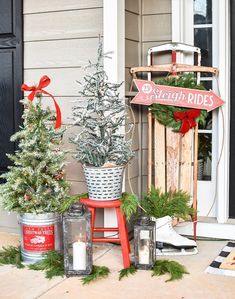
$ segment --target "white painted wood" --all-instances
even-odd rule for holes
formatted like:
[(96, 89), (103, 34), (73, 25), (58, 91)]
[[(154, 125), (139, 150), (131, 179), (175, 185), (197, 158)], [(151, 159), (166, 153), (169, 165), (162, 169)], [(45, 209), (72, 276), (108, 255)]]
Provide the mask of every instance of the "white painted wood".
[(142, 3), (142, 14), (162, 14), (171, 13), (171, 0), (143, 0)]
[(142, 20), (143, 22), (143, 42), (156, 41), (166, 41), (171, 39), (171, 14), (164, 14), (160, 15), (151, 15), (143, 16)]
[(100, 29), (102, 28), (102, 8), (94, 9), (77, 10), (54, 12), (43, 14), (32, 14), (24, 16), (24, 41), (29, 41), (59, 39), (96, 37), (102, 33)]
[(219, 48), (218, 50), (219, 60), (218, 65), (220, 73), (219, 79), (219, 83), (221, 96), (225, 101), (225, 105), (220, 110), (218, 118), (218, 155), (220, 154), (220, 150), (223, 145), (223, 151), (220, 162), (218, 168), (218, 174), (217, 181), (218, 179), (217, 200), (217, 219), (219, 223), (224, 223), (227, 221), (229, 214), (229, 163), (230, 137), (230, 67), (230, 28), (229, 21), (230, 17), (229, 2), (230, 1), (226, 0), (217, 2), (218, 8), (218, 13), (219, 21), (217, 29), (219, 43), (218, 44)]
[(54, 41), (32, 42), (24, 42), (24, 69), (48, 68), (71, 67), (78, 67), (87, 65), (89, 59), (92, 61), (96, 61), (97, 55), (98, 42), (98, 38), (92, 38), (87, 39), (80, 39), (62, 40)]
[(49, 0), (51, 1), (45, 0), (36, 1), (34, 0), (24, 0), (24, 14), (43, 12), (43, 13), (51, 11), (69, 10), (80, 9), (84, 9), (98, 7), (102, 7), (102, 0)]
[(29, 85), (33, 85), (38, 83), (40, 79), (43, 75), (47, 75), (51, 80), (51, 84), (45, 89), (51, 93), (56, 97), (66, 97), (64, 96), (79, 97), (78, 91), (82, 88), (77, 82), (83, 79), (84, 75), (84, 69), (80, 67), (78, 68), (66, 68), (60, 69), (62, 68), (40, 69), (26, 69), (24, 72), (24, 81)]
[[(113, 52), (112, 59), (104, 59), (104, 68), (107, 73), (108, 77), (108, 81), (116, 83), (124, 82), (125, 78), (125, 0), (103, 0), (103, 44), (104, 52)], [(104, 225), (108, 227), (116, 226), (116, 212), (112, 209), (106, 209), (104, 212)], [(123, 84), (120, 90), (120, 96), (124, 97), (125, 93), (125, 85)], [(109, 233), (105, 233), (105, 235), (110, 235)]]
[(189, 0), (190, 1), (178, 0), (172, 0), (172, 41), (174, 42), (178, 42), (185, 43), (191, 45), (193, 45), (194, 40), (193, 37), (193, 1)]
[(140, 40), (139, 31), (139, 26), (138, 21), (139, 23), (139, 19), (138, 15), (135, 14), (128, 11), (126, 11), (125, 14), (126, 25), (125, 26), (125, 38), (133, 40), (138, 41)]
[[(205, 222), (198, 222), (197, 227), (197, 236), (199, 237), (218, 238), (230, 240), (234, 240), (235, 239), (235, 235), (234, 224), (226, 223), (221, 224), (216, 222), (215, 223)], [(176, 232), (180, 234), (189, 236), (193, 236), (193, 223), (191, 222), (183, 222), (185, 223), (181, 223), (175, 227), (173, 228), (177, 231)]]

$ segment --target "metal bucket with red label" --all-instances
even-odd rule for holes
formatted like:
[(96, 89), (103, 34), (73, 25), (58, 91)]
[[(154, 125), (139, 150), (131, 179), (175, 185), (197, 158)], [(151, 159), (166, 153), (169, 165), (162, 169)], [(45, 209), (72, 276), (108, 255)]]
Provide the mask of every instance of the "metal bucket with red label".
[(42, 260), (42, 254), (47, 252), (53, 250), (61, 251), (62, 247), (62, 243), (61, 239), (62, 237), (61, 222), (61, 215), (54, 213), (36, 214), (30, 213), (26, 213), (18, 216), (18, 220), (20, 225), (21, 243), (21, 253), (23, 261), (31, 263)]

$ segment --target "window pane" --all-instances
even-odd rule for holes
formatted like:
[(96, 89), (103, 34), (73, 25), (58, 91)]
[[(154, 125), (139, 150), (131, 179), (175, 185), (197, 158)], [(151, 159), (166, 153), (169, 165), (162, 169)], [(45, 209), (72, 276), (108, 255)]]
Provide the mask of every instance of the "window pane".
[(199, 137), (198, 154), (198, 180), (211, 180), (211, 161), (212, 141), (212, 135), (210, 134), (199, 133)]
[(204, 66), (211, 66), (212, 64), (212, 28), (195, 28), (194, 31), (194, 45), (200, 48), (201, 48), (202, 59), (201, 64)]
[(194, 24), (211, 24), (212, 22), (212, 0), (194, 0)]

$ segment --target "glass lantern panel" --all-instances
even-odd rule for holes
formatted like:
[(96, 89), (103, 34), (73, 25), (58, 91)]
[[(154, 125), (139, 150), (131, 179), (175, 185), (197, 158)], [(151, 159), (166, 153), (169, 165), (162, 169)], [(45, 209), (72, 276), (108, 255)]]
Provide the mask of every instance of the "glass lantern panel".
[(67, 221), (67, 246), (68, 262), (68, 266), (69, 270), (81, 271), (86, 269), (88, 263), (87, 258), (87, 242), (86, 244), (87, 238), (87, 224), (85, 220), (86, 219), (70, 219), (70, 221)]

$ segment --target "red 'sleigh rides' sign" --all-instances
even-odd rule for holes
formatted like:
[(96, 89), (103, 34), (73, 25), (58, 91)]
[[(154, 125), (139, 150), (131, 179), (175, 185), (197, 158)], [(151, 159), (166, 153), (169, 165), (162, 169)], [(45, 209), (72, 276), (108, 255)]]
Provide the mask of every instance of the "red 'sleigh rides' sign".
[(213, 110), (223, 105), (225, 102), (212, 91), (209, 91), (176, 87), (161, 85), (157, 85), (153, 82), (144, 80), (134, 79), (134, 81), (138, 89), (137, 95), (132, 99), (131, 103), (135, 104), (146, 105), (150, 105), (154, 103), (159, 104), (176, 106), (190, 108), (203, 109), (209, 111)]

